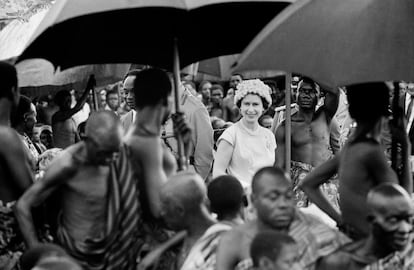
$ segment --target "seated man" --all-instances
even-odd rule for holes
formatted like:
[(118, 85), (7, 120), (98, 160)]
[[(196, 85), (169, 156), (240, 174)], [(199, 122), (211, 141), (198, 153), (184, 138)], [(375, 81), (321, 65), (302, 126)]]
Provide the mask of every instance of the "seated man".
[(253, 178), (252, 187), (252, 201), (257, 213), (257, 219), (240, 226), (225, 234), (220, 241), (217, 256), (217, 270), (252, 269), (252, 262), (249, 251), (252, 240), (256, 234), (266, 230), (284, 232), (291, 236), (298, 244), (300, 254), (297, 258), (300, 267), (307, 270), (313, 269), (316, 262), (320, 257), (328, 255), (350, 240), (336, 230), (331, 228), (312, 216), (308, 216), (295, 208), (294, 195), (290, 181), (286, 175), (281, 169), (273, 167), (266, 167), (259, 170)]
[[(197, 174), (187, 171), (182, 171), (171, 177), (161, 190), (162, 211), (161, 213), (162, 217), (169, 228), (175, 231), (180, 231), (185, 230), (187, 234), (178, 240), (174, 238), (169, 242), (176, 244), (180, 242), (177, 258), (172, 269), (190, 270), (197, 269), (204, 269), (215, 270), (215, 254), (220, 236), (232, 227), (224, 224), (217, 223), (209, 213), (204, 200), (207, 198), (206, 189), (203, 179)], [(164, 252), (173, 245), (167, 243), (167, 245), (161, 246), (162, 252)], [(146, 257), (154, 257), (154, 254), (160, 254), (159, 249), (156, 249)], [(141, 264), (141, 269), (144, 268)], [(143, 260), (146, 262), (147, 258)]]
[(229, 175), (224, 175), (216, 178), (212, 180), (212, 181), (208, 186), (207, 194), (210, 201), (210, 208), (213, 213), (217, 214), (217, 219), (221, 222), (232, 226), (236, 225), (240, 225), (244, 223), (244, 208), (247, 206), (248, 202), (242, 186), (240, 182), (234, 177)]
[(267, 231), (259, 233), (255, 236), (250, 247), (250, 254), (252, 258), (254, 268), (258, 270), (300, 270), (297, 259), (298, 253), (298, 246), (293, 238), (286, 234), (273, 231)]
[(412, 230), (413, 226), (414, 209), (409, 195), (402, 187), (396, 184), (388, 183), (384, 183), (375, 187), (368, 193), (367, 200), (369, 211), (368, 219), (370, 224), (370, 232), (368, 238), (356, 242), (350, 243), (342, 247), (334, 253), (321, 259), (318, 263), (316, 270), (333, 269), (337, 270), (382, 269), (413, 269), (414, 265), (414, 250)]

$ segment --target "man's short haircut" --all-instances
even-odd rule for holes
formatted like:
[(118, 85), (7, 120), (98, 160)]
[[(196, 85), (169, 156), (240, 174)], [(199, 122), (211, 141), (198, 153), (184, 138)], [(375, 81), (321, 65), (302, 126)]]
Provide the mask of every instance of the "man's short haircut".
[[(409, 201), (411, 201), (410, 195), (408, 194), (406, 190), (399, 185), (394, 183), (383, 183), (376, 186), (370, 190), (367, 196), (367, 203), (371, 211), (378, 208), (386, 205), (386, 201), (392, 198), (400, 197), (404, 197)], [(383, 202), (384, 202), (383, 205), (377, 205), (378, 201)]]
[(232, 215), (237, 213), (240, 209), (243, 206), (247, 203), (243, 188), (239, 181), (235, 177), (228, 175), (224, 175), (216, 178), (208, 185), (207, 190), (207, 194), (210, 201), (211, 211), (215, 213), (220, 217), (224, 215)]
[(289, 178), (287, 174), (280, 168), (276, 167), (274, 167), (268, 166), (270, 167), (265, 167), (258, 170), (253, 177), (252, 184), (252, 193), (256, 193), (257, 191), (260, 180), (261, 179), (263, 175), (268, 174), (272, 175), (275, 179), (283, 179), (287, 182), (289, 182)]
[(160, 69), (154, 68), (150, 68), (140, 71), (136, 76), (134, 83), (134, 87), (135, 103), (137, 108), (142, 108), (146, 106), (153, 106), (161, 102), (165, 105), (167, 104), (168, 96), (171, 94), (172, 88), (171, 80), (166, 72)]
[(114, 89), (110, 90), (109, 89), (106, 93), (106, 99), (107, 101), (110, 95), (115, 95), (119, 96), (118, 91), (117, 91)]
[(390, 90), (385, 83), (379, 82), (375, 83), (366, 83), (353, 85), (346, 87), (347, 91), (347, 95), (349, 106), (349, 111), (350, 115), (356, 122), (360, 122), (369, 123), (377, 121), (380, 117), (389, 115), (389, 95)]
[(18, 86), (17, 72), (15, 67), (12, 65), (6, 62), (2, 61), (0, 61), (0, 99), (3, 98), (7, 98), (11, 100), (12, 98), (12, 89), (13, 87), (17, 88)]
[(27, 96), (21, 95), (19, 101), (19, 103), (15, 112), (13, 112), (13, 114), (11, 118), (11, 124), (13, 128), (14, 128), (21, 123), (23, 123), (25, 120), (25, 114), (31, 111), (31, 101)]
[(285, 233), (274, 231), (264, 231), (257, 234), (254, 238), (251, 244), (250, 249), (250, 254), (253, 261), (253, 267), (259, 267), (259, 262), (261, 258), (265, 257), (274, 262), (278, 260), (281, 252), (282, 248), (287, 245), (295, 245), (296, 243), (294, 239), (290, 236)]
[(136, 76), (142, 71), (139, 69), (132, 69), (128, 71), (125, 75), (122, 81), (122, 83), (124, 82), (127, 77), (132, 76)]
[(213, 92), (213, 91), (218, 89), (221, 90), (221, 91), (224, 95), (224, 88), (219, 84), (213, 84), (210, 91)]
[(234, 73), (230, 76), (232, 77), (234, 76), (238, 76), (243, 80), (244, 80), (243, 75), (239, 73)]
[(54, 102), (60, 107), (62, 106), (66, 98), (67, 97), (69, 96), (70, 97), (71, 95), (69, 90), (59, 90), (61, 91), (57, 92), (54, 98)]

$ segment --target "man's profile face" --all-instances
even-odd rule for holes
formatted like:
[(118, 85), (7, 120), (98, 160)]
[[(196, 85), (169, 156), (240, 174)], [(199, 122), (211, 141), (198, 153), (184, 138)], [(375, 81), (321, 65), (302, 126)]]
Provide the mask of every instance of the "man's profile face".
[(124, 98), (127, 104), (131, 109), (135, 109), (135, 98), (133, 89), (134, 85), (134, 81), (136, 76), (129, 76), (124, 80), (123, 87)]
[(317, 91), (313, 86), (312, 84), (308, 83), (303, 83), (299, 89), (298, 90), (298, 95), (297, 102), (299, 107), (307, 109), (313, 109), (316, 107), (317, 103)]
[(294, 205), (294, 194), (290, 185), (286, 179), (275, 179), (275, 176), (267, 173), (262, 175), (257, 184), (257, 189), (252, 196), (252, 200), (257, 212), (258, 217), (260, 220), (276, 229), (288, 229), (294, 217), (295, 206)]
[(391, 198), (390, 197), (385, 205), (374, 214), (373, 229), (374, 236), (382, 240), (381, 242), (389, 246), (394, 251), (403, 250), (412, 240), (412, 234), (414, 217), (414, 213), (412, 203), (402, 196)]
[(229, 83), (230, 88), (235, 89), (236, 89), (237, 85), (242, 82), (242, 79), (240, 75), (235, 75), (231, 76)]

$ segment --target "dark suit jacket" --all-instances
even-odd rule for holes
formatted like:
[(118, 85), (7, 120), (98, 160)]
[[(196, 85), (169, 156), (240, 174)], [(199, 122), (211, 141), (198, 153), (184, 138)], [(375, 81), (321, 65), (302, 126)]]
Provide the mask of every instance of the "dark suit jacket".
[[(414, 120), (413, 122), (408, 133), (409, 138), (411, 145), (411, 155), (414, 155)], [(400, 105), (403, 109), (403, 112), (405, 116), (406, 107), (405, 100), (406, 100), (406, 96), (410, 94), (405, 93), (407, 94), (405, 94), (401, 96), (399, 101)], [(406, 117), (407, 124), (408, 126), (408, 123), (409, 119), (407, 118)], [(412, 112), (413, 114), (414, 112), (414, 107)]]

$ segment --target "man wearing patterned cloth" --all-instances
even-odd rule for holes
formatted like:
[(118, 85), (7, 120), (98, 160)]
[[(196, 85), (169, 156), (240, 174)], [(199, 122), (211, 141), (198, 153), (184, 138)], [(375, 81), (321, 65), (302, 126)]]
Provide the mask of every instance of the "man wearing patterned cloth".
[(410, 197), (406, 191), (399, 185), (390, 183), (385, 183), (377, 186), (368, 193), (367, 200), (369, 210), (370, 234), (366, 239), (347, 244), (328, 256), (321, 259), (318, 263), (317, 270), (333, 269), (338, 270), (404, 270), (414, 269), (414, 251), (413, 234), (414, 208)]
[(0, 62), (0, 158), (0, 269), (5, 270), (14, 269), (24, 247), (23, 241), (19, 231), (17, 221), (13, 213), (12, 207), (16, 201), (32, 183), (33, 177), (24, 147), (15, 130), (10, 127), (11, 116), (11, 112), (16, 109), (20, 97), (18, 85), (16, 69), (11, 65), (4, 62)]
[(257, 219), (240, 226), (225, 234), (220, 241), (217, 257), (217, 270), (241, 270), (252, 269), (252, 261), (249, 252), (249, 248), (253, 239), (257, 233), (267, 230), (272, 230), (282, 232), (286, 232), (296, 241), (299, 248), (299, 254), (298, 259), (301, 269), (310, 270), (314, 269), (315, 264), (318, 259), (331, 253), (350, 240), (338, 231), (329, 227), (314, 217), (306, 214), (297, 209), (294, 204), (294, 195), (289, 179), (281, 169), (272, 167), (265, 167), (257, 172), (253, 179), (252, 186), (252, 202), (257, 211)]
[[(298, 112), (292, 116), (292, 129), (291, 133), (292, 141), (292, 148), (291, 177), (294, 187), (297, 205), (299, 207), (305, 207), (309, 205), (309, 201), (304, 192), (297, 189), (298, 182), (316, 167), (333, 157), (333, 153), (330, 143), (330, 128), (332, 119), (336, 112), (339, 101), (339, 97), (338, 90), (325, 91), (325, 95), (324, 104), (316, 110), (321, 91), (320, 86), (309, 78), (303, 78), (298, 85), (297, 100)], [(276, 141), (278, 146), (276, 150), (276, 165), (282, 169), (285, 164), (285, 121), (276, 129)], [(322, 189), (336, 209), (339, 209), (339, 202), (337, 187), (337, 180), (333, 180), (322, 186)]]

